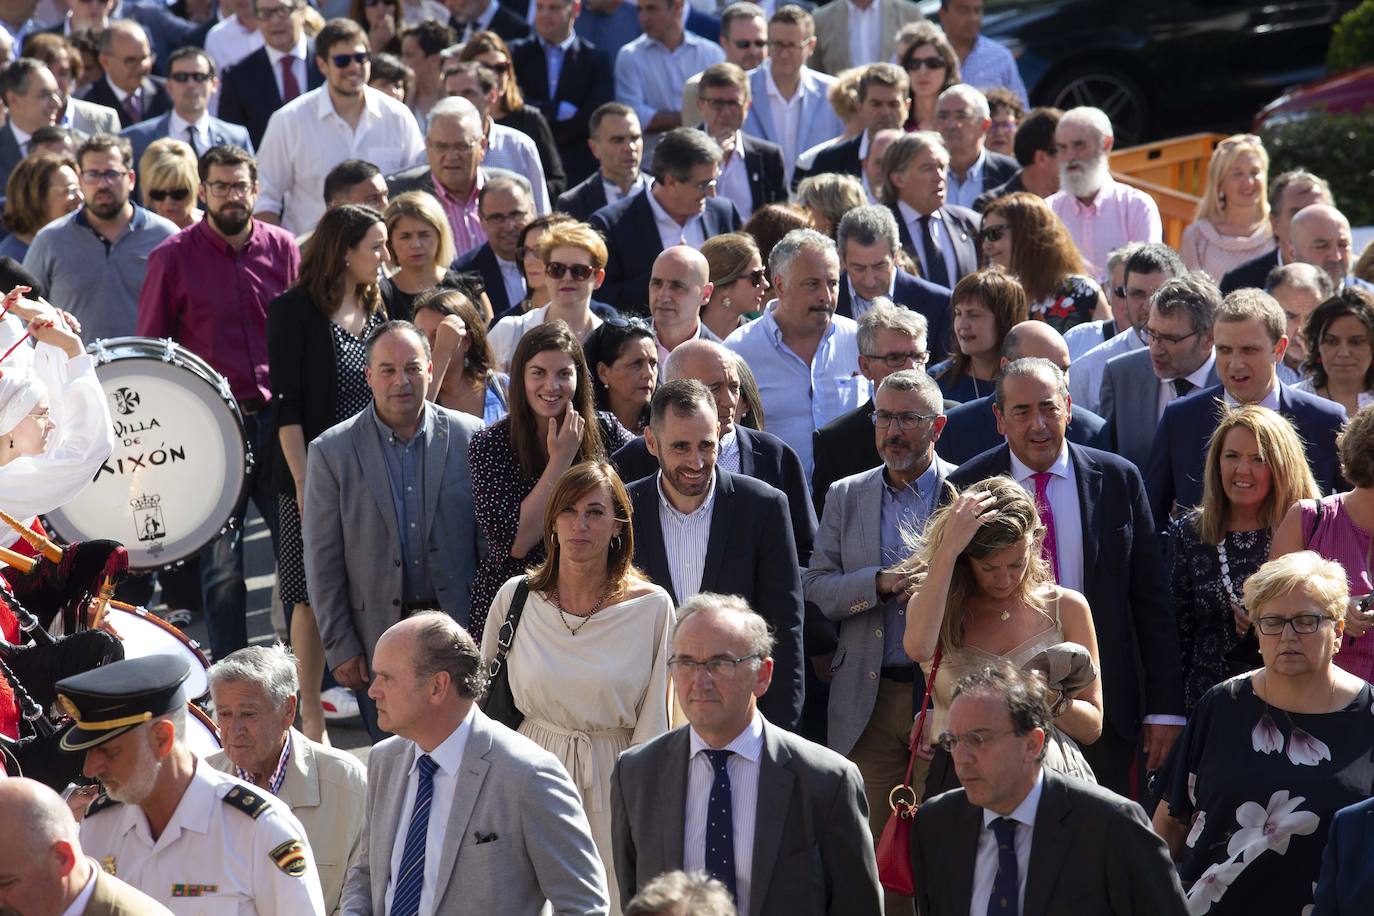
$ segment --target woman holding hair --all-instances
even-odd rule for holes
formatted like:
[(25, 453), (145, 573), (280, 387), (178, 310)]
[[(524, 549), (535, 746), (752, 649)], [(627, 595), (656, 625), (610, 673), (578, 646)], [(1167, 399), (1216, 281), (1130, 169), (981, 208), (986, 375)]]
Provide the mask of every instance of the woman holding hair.
[(701, 322), (721, 340), (761, 311), (771, 288), (759, 248), (752, 237), (742, 232), (718, 235), (707, 240), (700, 249), (708, 264), (712, 293), (700, 315)]
[(1344, 405), (1349, 417), (1374, 403), (1374, 293), (1350, 285), (1317, 307), (1308, 317), (1302, 330), (1306, 355), (1303, 369), (1307, 376), (1294, 387)]
[(592, 375), (597, 409), (613, 413), (621, 425), (633, 435), (642, 435), (649, 419), (649, 406), (658, 381), (660, 368), (657, 345), (652, 331), (639, 319), (618, 317), (605, 322), (588, 337), (584, 351)]
[(1314, 499), (1319, 494), (1300, 441), (1290, 423), (1272, 411), (1256, 406), (1245, 406), (1225, 414), (1211, 437), (1204, 470), (1203, 495), (1200, 507), (1174, 520), (1168, 533), (1171, 599), (1178, 628), (1183, 668), (1185, 703), (1189, 714), (1211, 686), (1254, 667), (1258, 659), (1257, 648), (1241, 598), (1244, 582), (1267, 560), (1271, 541), (1289, 507), (1301, 499)]
[(474, 435), (469, 449), (477, 524), (488, 548), (472, 584), (471, 631), (479, 640), (493, 598), (504, 582), (546, 559), (542, 522), (549, 498), (562, 474), (575, 463), (602, 460), (632, 438), (612, 416), (596, 412), (590, 374), (578, 339), (561, 320), (535, 326), (517, 345), (511, 366), (510, 415)]
[(41, 152), (25, 157), (15, 166), (8, 179), (3, 218), (4, 227), (11, 233), (0, 244), (0, 257), (8, 256), (21, 263), (37, 231), (51, 222), (81, 207), (84, 201), (76, 171), (76, 162), (48, 152)]
[(994, 200), (985, 209), (979, 235), (980, 246), (988, 263), (1005, 269), (1020, 282), (1029, 303), (1030, 317), (1046, 321), (1062, 334), (1072, 327), (1088, 321), (1111, 317), (1109, 306), (1099, 284), (1086, 273), (1086, 267), (1071, 236), (1053, 211), (1036, 194), (1017, 192)]
[[(924, 734), (931, 745), (945, 729), (953, 687), (963, 675), (998, 658), (1022, 668), (1043, 650), (1068, 641), (1084, 647), (1091, 657), (1094, 669), (1100, 671), (1095, 630), (1087, 602), (1080, 593), (1055, 585), (1051, 568), (1041, 551), (1046, 530), (1040, 520), (1032, 497), (1010, 477), (998, 476), (972, 485), (932, 516), (910, 563), (915, 575), (902, 644), (908, 656), (927, 667), (939, 646), (943, 656), (932, 687), (933, 706)], [(1056, 706), (1055, 728), (1081, 744), (1095, 743), (1102, 731), (1101, 681), (1096, 680)], [(948, 752), (936, 749), (924, 790), (927, 798), (959, 784)], [(1052, 742), (1047, 766), (1068, 770), (1059, 742)]]
[(292, 645), (301, 668), (303, 731), (314, 740), (322, 740), (326, 730), (318, 691), (324, 667), (323, 648), (307, 592), (301, 527), (307, 444), (331, 427), (370, 405), (371, 393), (364, 375), (366, 338), (390, 317), (407, 318), (408, 314), (390, 315), (384, 307), (377, 281), (379, 270), (389, 262), (386, 226), (380, 213), (366, 206), (347, 204), (326, 211), (305, 247), (296, 285), (271, 302), (268, 312), (268, 355), (278, 427), (277, 476), (279, 517), (277, 555), (279, 595), (287, 611)]
[(389, 253), (396, 268), (395, 273), (379, 281), (378, 290), (388, 313), (402, 317), (410, 317), (417, 296), (436, 287), (452, 290), (465, 288), (462, 276), (449, 268), (456, 255), (450, 224), (435, 196), (423, 191), (411, 191), (399, 195), (390, 201), (384, 215)]
[(1273, 250), (1275, 242), (1269, 218), (1269, 204), (1266, 185), (1270, 159), (1260, 138), (1252, 134), (1238, 134), (1221, 141), (1214, 150), (1209, 165), (1204, 189), (1198, 203), (1194, 222), (1184, 230), (1180, 246), (1182, 259), (1189, 270), (1203, 270), (1218, 283), (1229, 270)]
[(936, 130), (935, 108), (940, 92), (961, 81), (958, 57), (942, 30), (932, 22), (924, 21), (905, 26), (903, 32), (913, 40), (898, 62), (908, 75), (912, 102), (905, 130)]
[(1028, 317), (1026, 294), (1016, 279), (996, 268), (981, 270), (965, 276), (956, 286), (951, 297), (954, 341), (953, 355), (930, 368), (929, 372), (939, 385), (946, 398), (961, 402), (967, 402), (993, 393), (994, 380), (999, 370), (1002, 341), (1010, 328)]
[(383, 52), (399, 55), (401, 51), (401, 34), (403, 27), (401, 4), (400, 0), (352, 0), (349, 10), (348, 16), (360, 25), (367, 34), (369, 50), (375, 55)]
[(187, 142), (167, 137), (152, 141), (138, 162), (139, 192), (148, 208), (184, 229), (203, 218), (204, 214), (198, 205), (200, 185), (198, 157)]
[(492, 367), (493, 361), (485, 326), (468, 297), (459, 290), (436, 287), (421, 294), (415, 301), (412, 320), (430, 342), (434, 383), (428, 395), (429, 400), (451, 409), (459, 410), (480, 418), (489, 426), (507, 414), (509, 378)]
[(612, 913), (620, 912), (611, 838), (611, 775), (619, 753), (668, 731), (669, 721), (667, 664), (675, 608), (669, 595), (632, 566), (633, 544), (630, 500), (622, 482), (608, 464), (599, 461), (578, 463), (559, 476), (542, 515), (542, 538), (546, 559), (506, 582), (496, 596), (482, 643), (482, 656), (488, 663), (497, 654), (497, 639), (519, 585), (525, 580), (529, 592), (506, 659), (512, 696), (525, 717), (518, 731), (559, 758), (577, 786), (594, 840), (606, 868)]
[(1332, 816), (1340, 809), (1374, 795), (1374, 713), (1370, 684), (1331, 663), (1343, 639), (1347, 599), (1346, 574), (1339, 565), (1306, 550), (1267, 562), (1244, 583), (1243, 604), (1257, 632), (1263, 666), (1215, 685), (1198, 702), (1157, 781), (1163, 792), (1153, 816), (1154, 827), (1168, 845), (1187, 893), (1190, 914), (1302, 913), (1310, 907)]

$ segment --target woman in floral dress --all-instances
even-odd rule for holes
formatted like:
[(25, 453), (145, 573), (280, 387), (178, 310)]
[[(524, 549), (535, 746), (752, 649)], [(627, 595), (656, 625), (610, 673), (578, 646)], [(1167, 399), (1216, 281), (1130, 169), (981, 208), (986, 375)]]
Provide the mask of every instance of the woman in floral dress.
[(1374, 710), (1369, 683), (1331, 664), (1342, 637), (1348, 594), (1345, 572), (1339, 565), (1304, 550), (1266, 563), (1244, 585), (1243, 602), (1258, 632), (1263, 667), (1220, 684), (1202, 697), (1160, 776), (1161, 797), (1152, 820), (1177, 862), (1191, 913), (1303, 916), (1310, 910), (1331, 818), (1339, 809), (1374, 795)]

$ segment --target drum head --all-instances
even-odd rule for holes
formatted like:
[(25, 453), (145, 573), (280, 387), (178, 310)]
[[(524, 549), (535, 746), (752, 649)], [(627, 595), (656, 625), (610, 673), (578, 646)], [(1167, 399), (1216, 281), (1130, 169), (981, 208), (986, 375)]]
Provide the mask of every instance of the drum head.
[(185, 738), (188, 748), (199, 758), (208, 757), (220, 751), (222, 747), (217, 728), (209, 716), (195, 704), (187, 703), (187, 712)]
[(83, 493), (46, 517), (57, 534), (67, 541), (101, 538), (119, 541), (128, 548), (131, 568), (141, 570), (161, 568), (196, 555), (222, 532), (244, 499), (250, 458), (237, 408), (220, 376), (183, 348), (169, 342), (135, 338), (99, 342), (93, 346), (100, 360), (95, 371), (108, 399), (115, 435), (115, 449)]
[(146, 657), (153, 655), (176, 655), (186, 660), (190, 669), (190, 675), (184, 685), (186, 696), (193, 699), (201, 697), (208, 693), (208, 662), (196, 643), (175, 627), (141, 608), (123, 608), (112, 605), (107, 609), (105, 620), (117, 633), (123, 645), (126, 659)]

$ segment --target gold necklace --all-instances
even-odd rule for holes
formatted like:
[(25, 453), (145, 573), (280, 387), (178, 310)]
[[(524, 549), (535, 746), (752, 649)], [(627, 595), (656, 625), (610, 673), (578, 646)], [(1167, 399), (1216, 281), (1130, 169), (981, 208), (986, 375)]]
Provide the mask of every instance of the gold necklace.
[[(561, 604), (558, 588), (554, 586), (551, 597), (560, 615), (560, 620), (572, 636), (576, 636), (579, 631), (584, 628), (593, 616), (600, 611), (611, 593), (611, 585), (607, 582), (607, 587), (598, 601), (585, 616), (566, 611)], [(582, 616), (582, 622), (574, 628), (567, 620), (568, 616), (575, 617)]]

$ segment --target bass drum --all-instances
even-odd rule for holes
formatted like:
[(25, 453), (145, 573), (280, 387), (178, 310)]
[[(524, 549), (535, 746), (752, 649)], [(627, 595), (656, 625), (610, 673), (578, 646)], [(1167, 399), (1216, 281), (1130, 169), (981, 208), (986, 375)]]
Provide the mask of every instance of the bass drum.
[(139, 658), (154, 655), (174, 655), (186, 660), (191, 673), (183, 685), (187, 698), (198, 699), (209, 693), (208, 673), (210, 665), (197, 642), (175, 627), (143, 608), (113, 601), (109, 605), (103, 619), (115, 632), (121, 641), (126, 659)]
[(127, 546), (131, 570), (143, 571), (163, 568), (195, 556), (223, 533), (246, 497), (246, 482), (254, 459), (245, 438), (240, 411), (225, 378), (194, 354), (169, 339), (127, 337), (95, 341), (88, 349), (95, 359), (97, 377), (108, 398), (116, 446), (91, 483), (80, 495), (46, 517), (54, 532), (67, 542), (109, 538)]
[(185, 738), (187, 746), (199, 759), (213, 755), (222, 749), (222, 745), (217, 727), (209, 715), (193, 703), (187, 703), (186, 731)]

